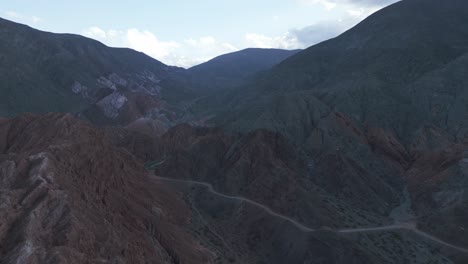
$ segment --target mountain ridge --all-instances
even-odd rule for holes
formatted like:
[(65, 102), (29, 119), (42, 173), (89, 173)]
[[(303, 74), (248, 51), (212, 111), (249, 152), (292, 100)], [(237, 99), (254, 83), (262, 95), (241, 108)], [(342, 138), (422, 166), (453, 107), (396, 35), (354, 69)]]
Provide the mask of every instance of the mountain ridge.
[(270, 68), (300, 51), (300, 50), (266, 49), (256, 48), (247, 48), (240, 51), (224, 54), (214, 58), (208, 61), (192, 67), (187, 70), (192, 82), (200, 89), (213, 90), (234, 88), (240, 86), (245, 82), (252, 78), (257, 74)]
[[(160, 262), (257, 263), (281, 264), (286, 263), (467, 263), (468, 240), (468, 76), (468, 2), (461, 0), (403, 0), (379, 11), (336, 38), (320, 43), (287, 58), (229, 87), (231, 74), (217, 85), (206, 74), (207, 85), (194, 82), (190, 77), (190, 69), (159, 79), (143, 73), (127, 77), (125, 68), (98, 77), (104, 87), (101, 93), (87, 94), (82, 84), (72, 85), (71, 91), (94, 98), (99, 97), (91, 113), (83, 112), (82, 116), (106, 119), (101, 124), (125, 124), (96, 130), (67, 114), (23, 115), (13, 120), (0, 119), (0, 173), (8, 176), (0, 179), (0, 186), (16, 199), (15, 190), (26, 194), (25, 207), (19, 207), (19, 215), (28, 213), (34, 197), (27, 190), (71, 193), (75, 204), (63, 198), (62, 208), (70, 208), (79, 215), (97, 212), (116, 225), (101, 225), (99, 218), (80, 218), (87, 235), (98, 244), (103, 240), (102, 229), (119, 236), (107, 236), (108, 249), (97, 252), (89, 245), (90, 260), (117, 255), (143, 261), (147, 256)], [(59, 236), (51, 236), (41, 228), (39, 235), (48, 239), (37, 241), (25, 227), (38, 225), (19, 218), (20, 239), (0, 227), (0, 237), (4, 234), (12, 244), (0, 253), (12, 259), (29, 247), (29, 240), (47, 250), (54, 247), (42, 241), (65, 241)], [(46, 195), (48, 203), (41, 203), (40, 217), (45, 216), (57, 197)], [(132, 252), (122, 253), (120, 235), (127, 238)], [(62, 231), (67, 218), (54, 217), (52, 222)], [(147, 82), (133, 90), (130, 77)], [(131, 236), (119, 224), (130, 227), (137, 231), (138, 237)], [(196, 88), (212, 89), (213, 94), (197, 93)], [(227, 60), (224, 64), (235, 68), (242, 64)], [(136, 250), (139, 237), (143, 240), (143, 251)], [(145, 174), (143, 164), (158, 177)], [(84, 201), (96, 206), (84, 211)], [(131, 211), (132, 218), (116, 212)], [(40, 166), (45, 158), (49, 158), (49, 166)], [(172, 91), (173, 101), (162, 93)], [(68, 210), (58, 210), (57, 215), (67, 215)], [(38, 177), (41, 181), (38, 188), (33, 183)], [(217, 69), (216, 60), (207, 64)], [(40, 50), (54, 49), (44, 44)], [(77, 240), (69, 239), (73, 249)]]
[[(4, 41), (0, 45), (0, 63), (2, 83), (0, 88), (1, 100), (0, 115), (10, 116), (23, 112), (84, 112), (92, 106), (98, 106), (97, 114), (116, 120), (122, 107), (129, 98), (124, 95), (129, 93), (145, 95), (155, 102), (161, 101), (175, 90), (183, 95), (184, 91), (171, 87), (173, 76), (184, 69), (168, 66), (142, 53), (126, 48), (111, 48), (95, 40), (72, 34), (58, 34), (40, 31), (34, 29), (30, 27), (1, 19), (0, 24), (0, 35)], [(127, 123), (133, 120), (121, 120), (116, 122)]]

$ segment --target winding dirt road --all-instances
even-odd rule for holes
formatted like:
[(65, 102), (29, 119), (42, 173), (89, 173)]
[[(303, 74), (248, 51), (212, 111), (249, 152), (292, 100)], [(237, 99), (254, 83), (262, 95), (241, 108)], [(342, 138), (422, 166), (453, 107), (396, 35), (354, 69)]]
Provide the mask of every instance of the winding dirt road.
[(160, 180), (172, 182), (176, 182), (186, 184), (202, 186), (208, 189), (212, 193), (220, 197), (241, 202), (244, 202), (255, 206), (265, 211), (269, 214), (273, 216), (277, 217), (291, 223), (292, 224), (302, 231), (307, 232), (313, 232), (318, 230), (311, 228), (306, 226), (287, 216), (276, 213), (266, 206), (249, 199), (243, 197), (227, 195), (220, 193), (215, 190), (211, 184), (203, 182), (192, 181), (188, 180), (183, 180), (167, 178), (162, 177), (158, 176), (154, 176)]
[[(315, 232), (321, 230), (327, 230), (326, 228), (322, 229), (311, 228), (306, 226), (287, 216), (275, 212), (266, 206), (244, 197), (227, 195), (217, 192), (210, 183), (188, 180), (184, 180), (168, 178), (152, 175), (157, 179), (162, 181), (180, 183), (184, 184), (201, 186), (206, 188), (210, 192), (218, 196), (223, 198), (247, 203), (255, 206), (265, 211), (270, 215), (281, 219), (290, 223), (303, 232)], [(416, 224), (412, 223), (398, 223), (398, 224), (376, 227), (351, 228), (347, 229), (329, 229), (330, 231), (344, 234), (373, 232), (397, 230), (401, 230), (403, 229), (408, 230), (434, 243), (468, 254), (468, 249), (451, 244), (431, 235), (416, 228)]]

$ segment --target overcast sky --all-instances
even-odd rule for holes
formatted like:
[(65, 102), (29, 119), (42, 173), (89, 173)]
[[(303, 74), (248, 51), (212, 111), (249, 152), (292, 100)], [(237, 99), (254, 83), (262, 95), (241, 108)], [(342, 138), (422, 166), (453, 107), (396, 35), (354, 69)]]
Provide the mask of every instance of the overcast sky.
[(188, 67), (201, 63), (219, 55), (249, 47), (290, 49), (305, 48), (339, 34), (348, 29), (375, 11), (398, 0), (197, 0), (135, 0), (131, 1), (89, 0), (16, 0), (3, 2), (0, 8), (0, 17), (26, 24), (38, 29), (60, 33), (75, 33), (96, 39), (110, 46), (129, 47), (143, 52), (167, 64)]

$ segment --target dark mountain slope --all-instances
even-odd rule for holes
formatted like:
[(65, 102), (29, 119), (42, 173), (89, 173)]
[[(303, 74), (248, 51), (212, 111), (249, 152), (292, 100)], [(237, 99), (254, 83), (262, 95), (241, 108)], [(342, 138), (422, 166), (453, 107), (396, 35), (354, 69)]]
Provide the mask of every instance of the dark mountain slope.
[(242, 92), (237, 91), (227, 97), (236, 97), (232, 102), (233, 107), (254, 113), (248, 117), (234, 113), (233, 117), (239, 120), (230, 123), (237, 123), (236, 127), (249, 128), (253, 123), (243, 123), (241, 119), (257, 121), (270, 109), (269, 105), (276, 97), (280, 99), (282, 95), (300, 91), (304, 91), (335, 110), (346, 113), (360, 122), (390, 128), (402, 139), (407, 139), (425, 118), (425, 113), (415, 112), (410, 98), (419, 95), (410, 95), (406, 86), (427, 74), (442, 68), (468, 51), (468, 2), (459, 0), (448, 1), (436, 0), (405, 0), (397, 3), (375, 13), (352, 29), (337, 37), (309, 48), (284, 61), (254, 82)]
[(289, 57), (300, 51), (298, 50), (264, 49), (254, 48), (251, 48), (219, 56), (209, 61), (193, 67), (187, 71), (194, 85), (201, 89), (213, 90), (230, 88), (238, 86), (246, 82), (257, 73), (267, 70)]
[[(463, 152), (467, 150), (468, 126), (467, 76), (468, 32), (468, 2), (459, 0), (448, 1), (436, 0), (404, 0), (377, 12), (352, 29), (334, 39), (318, 44), (287, 59), (242, 89), (228, 95), (226, 101), (220, 101), (224, 106), (230, 103), (231, 108), (218, 115), (215, 122), (235, 131), (250, 131), (259, 128), (266, 128), (281, 133), (307, 153), (306, 161), (313, 165), (309, 177), (325, 186), (339, 186), (348, 180), (353, 184), (366, 175), (372, 175), (380, 184), (394, 186), (391, 182), (401, 180), (401, 202), (409, 207), (410, 217), (418, 218), (418, 224), (430, 232), (458, 245), (466, 246), (466, 191), (466, 163), (463, 159)], [(356, 191), (355, 186), (348, 185), (351, 192)], [(328, 188), (329, 192), (338, 194), (336, 189)], [(405, 199), (405, 187), (409, 193), (409, 199)]]
[[(0, 19), (0, 77), (2, 81), (0, 85), (0, 116), (10, 116), (23, 112), (48, 112), (52, 111), (69, 112), (77, 112), (85, 110), (91, 105), (96, 105), (97, 111), (91, 111), (90, 119), (94, 119), (99, 116), (103, 116), (118, 123), (127, 123), (153, 109), (163, 108), (161, 101), (167, 96), (172, 97), (172, 87), (177, 86), (170, 84), (183, 69), (168, 66), (144, 54), (133, 50), (121, 48), (110, 48), (99, 42), (81, 36), (68, 34), (56, 34), (39, 31), (23, 25)], [(133, 104), (143, 105), (137, 111), (128, 107)], [(150, 98), (146, 103), (139, 102), (142, 96)], [(183, 90), (177, 90), (181, 97), (183, 96)], [(120, 113), (126, 113), (126, 117), (121, 117)]]
[[(467, 257), (461, 252), (451, 251), (404, 230), (356, 233), (349, 236), (328, 231), (338, 228), (357, 228), (390, 225), (408, 220), (432, 233), (434, 229), (425, 227), (434, 218), (411, 218), (411, 202), (404, 196), (398, 201), (398, 191), (403, 183), (404, 176), (393, 160), (374, 154), (360, 158), (367, 161), (365, 167), (340, 151), (329, 151), (312, 160), (308, 160), (280, 134), (259, 129), (247, 134), (229, 134), (217, 128), (196, 128), (186, 125), (180, 125), (172, 128), (161, 137), (152, 137), (137, 132), (109, 129), (108, 133), (119, 146), (123, 146), (143, 160), (148, 161), (148, 167), (155, 163), (155, 174), (167, 178), (212, 183), (214, 190), (225, 195), (246, 197), (311, 228), (318, 228), (318, 232), (307, 232), (288, 222), (249, 203), (213, 194), (208, 188), (176, 181), (165, 181), (181, 190), (192, 207), (193, 217), (190, 226), (217, 256), (235, 263), (314, 263), (314, 259), (323, 259), (323, 263), (435, 263), (464, 263)], [(343, 115), (334, 115), (329, 119), (330, 125), (335, 121), (335, 132), (349, 135), (346, 141), (351, 141), (357, 149), (353, 154), (367, 155), (365, 144), (354, 141), (370, 141), (374, 147), (389, 156), (399, 157), (398, 149), (393, 147), (394, 141), (386, 142), (387, 138), (379, 135), (379, 131), (372, 131), (368, 139), (356, 136), (357, 128), (345, 127), (348, 122)], [(457, 152), (450, 152), (450, 157), (423, 151), (416, 166), (412, 167), (415, 183), (420, 174), (419, 170), (428, 170), (429, 159), (435, 171), (444, 170), (445, 163), (456, 164)], [(441, 216), (437, 215), (436, 226), (442, 228), (436, 235), (463, 247), (463, 234), (454, 236), (454, 230), (464, 223), (458, 211), (453, 211), (450, 223), (441, 223)], [(463, 186), (452, 185), (437, 201), (442, 203), (448, 200), (462, 198)], [(419, 195), (413, 208), (425, 207), (421, 201), (432, 202)], [(415, 187), (422, 190), (417, 183), (408, 187), (413, 194)], [(455, 208), (463, 210), (463, 200)], [(441, 152), (451, 145), (440, 145)], [(450, 234), (443, 234), (442, 230), (450, 230)], [(453, 179), (465, 177), (459, 174)], [(450, 194), (450, 190), (456, 190), (455, 194)]]
[(298, 51), (250, 49), (221, 56), (187, 71), (181, 68), (168, 66), (142, 53), (129, 49), (108, 47), (97, 41), (77, 35), (67, 34), (57, 34), (44, 32), (0, 18), (0, 81), (0, 116), (12, 116), (24, 112), (81, 112), (83, 116), (96, 124), (126, 125), (147, 120), (155, 120), (162, 125), (156, 130), (163, 130), (181, 121), (188, 121), (192, 118), (186, 110), (193, 100), (209, 95), (213, 88), (238, 86), (256, 73), (269, 68)]
[(468, 38), (467, 19), (468, 10), (466, 1), (456, 0), (451, 1), (433, 0), (426, 1), (420, 0), (406, 0), (394, 4), (375, 13), (353, 28), (336, 38), (316, 45), (287, 60), (276, 68), (270, 75), (278, 74), (277, 79), (283, 81), (271, 89), (290, 89), (293, 83), (297, 89), (311, 89), (340, 82), (344, 79), (362, 80), (366, 78), (373, 78), (377, 81), (388, 84), (395, 84), (407, 82), (415, 79), (423, 73), (437, 68), (447, 63), (466, 52), (466, 43)]

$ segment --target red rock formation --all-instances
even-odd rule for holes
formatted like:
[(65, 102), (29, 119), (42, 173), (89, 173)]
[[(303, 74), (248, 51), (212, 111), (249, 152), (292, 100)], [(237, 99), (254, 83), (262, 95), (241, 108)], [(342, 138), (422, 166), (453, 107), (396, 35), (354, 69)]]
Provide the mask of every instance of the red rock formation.
[(178, 194), (162, 184), (152, 180), (140, 163), (125, 150), (114, 147), (101, 131), (95, 129), (67, 114), (50, 114), (39, 116), (27, 114), (11, 120), (0, 120), (0, 220), (0, 258), (3, 263), (97, 263), (101, 262), (120, 263), (210, 263), (211, 254), (179, 227), (190, 221), (191, 213)]
[(409, 156), (405, 148), (392, 133), (388, 132), (381, 128), (377, 128), (373, 127), (368, 129), (367, 133), (367, 137), (369, 145), (373, 148), (375, 152), (382, 154), (388, 158), (398, 163), (402, 168), (406, 168), (409, 166), (410, 162)]
[(139, 118), (125, 127), (129, 130), (145, 134), (149, 136), (159, 136), (167, 132), (168, 126), (168, 125), (159, 120), (155, 119), (147, 118)]
[(124, 94), (128, 100), (124, 106), (119, 117), (121, 124), (128, 124), (136, 120), (141, 117), (150, 110), (154, 108), (163, 108), (164, 102), (161, 100), (152, 97), (147, 94), (141, 93), (136, 93), (128, 92)]

